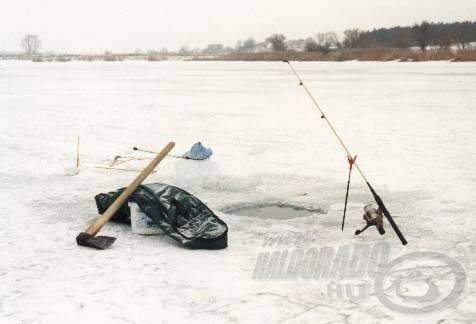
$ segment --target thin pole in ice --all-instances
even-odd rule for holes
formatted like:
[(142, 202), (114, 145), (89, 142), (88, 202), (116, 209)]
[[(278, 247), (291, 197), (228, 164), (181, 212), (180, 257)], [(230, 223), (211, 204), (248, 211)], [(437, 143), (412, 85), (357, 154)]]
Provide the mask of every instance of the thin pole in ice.
[(79, 167), (80, 162), (79, 153), (80, 137), (78, 136), (77, 137), (76, 157), (76, 168), (80, 168)]

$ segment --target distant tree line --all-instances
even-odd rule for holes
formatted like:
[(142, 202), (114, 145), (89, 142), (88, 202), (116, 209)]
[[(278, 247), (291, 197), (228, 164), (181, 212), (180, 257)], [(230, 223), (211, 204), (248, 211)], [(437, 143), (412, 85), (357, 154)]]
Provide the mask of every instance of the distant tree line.
[[(460, 49), (466, 49), (469, 44), (476, 41), (476, 21), (468, 21), (449, 23), (431, 23), (424, 21), (412, 26), (399, 26), (388, 28), (381, 28), (370, 30), (346, 29), (340, 37), (334, 32), (318, 33), (314, 36), (298, 40), (287, 40), (283, 34), (278, 33), (270, 35), (262, 42), (257, 42), (252, 38), (238, 41), (234, 48), (217, 43), (209, 44), (203, 49), (196, 48), (192, 49), (185, 45), (175, 52), (169, 52), (165, 47), (159, 51), (148, 51), (147, 54), (150, 60), (158, 60), (161, 56), (177, 54), (182, 55), (215, 55), (230, 53), (245, 53), (273, 51), (277, 52), (290, 50), (297, 51), (318, 52), (326, 55), (331, 51), (340, 49), (379, 48), (402, 48), (417, 47), (424, 51), (431, 47), (447, 49), (452, 45)], [(26, 56), (36, 54), (41, 46), (41, 42), (37, 34), (27, 34), (20, 42)], [(142, 55), (142, 50), (136, 49), (136, 55)]]
[(430, 23), (424, 20), (422, 23), (411, 26), (399, 26), (388, 28), (381, 28), (368, 31), (357, 29), (346, 29), (341, 38), (334, 32), (318, 33), (314, 37), (310, 37), (305, 40), (291, 41), (286, 41), (286, 37), (282, 34), (275, 34), (271, 35), (262, 43), (250, 42), (250, 46), (242, 47), (243, 42), (239, 42), (234, 51), (241, 52), (251, 52), (258, 50), (257, 45), (264, 45), (264, 49), (275, 51), (284, 51), (297, 48), (291, 48), (290, 44), (295, 43), (305, 43), (300, 50), (311, 52), (320, 52), (326, 55), (332, 50), (346, 48), (350, 49), (363, 48), (401, 48), (418, 47), (424, 52), (431, 46), (435, 46), (446, 49), (451, 46), (455, 46), (459, 49), (465, 49), (472, 42), (476, 42), (476, 21), (467, 21), (451, 23)]
[(450, 23), (430, 23), (424, 20), (422, 23), (411, 26), (400, 26), (389, 28), (381, 28), (370, 31), (362, 31), (355, 29), (346, 31), (344, 37), (344, 46), (352, 48), (387, 47), (399, 48), (418, 47), (424, 52), (430, 46), (437, 46), (441, 48), (447, 48), (451, 45), (454, 45), (461, 49), (466, 48), (469, 43), (476, 42), (476, 21), (469, 21)]
[(234, 49), (228, 48), (228, 52), (251, 52), (271, 50), (276, 51), (299, 50), (311, 52), (319, 52), (327, 55), (330, 51), (345, 48), (349, 49), (368, 48), (403, 48), (418, 47), (424, 52), (431, 46), (447, 49), (451, 46), (455, 46), (459, 49), (463, 49), (467, 48), (469, 44), (476, 41), (476, 21), (467, 21), (451, 23), (431, 23), (425, 21), (410, 26), (399, 26), (388, 28), (381, 28), (368, 31), (354, 28), (345, 30), (341, 38), (334, 32), (319, 33), (304, 40), (292, 40), (286, 41), (286, 37), (282, 34), (277, 33), (269, 36), (261, 43), (257, 43), (254, 39), (250, 38), (244, 41), (239, 41)]

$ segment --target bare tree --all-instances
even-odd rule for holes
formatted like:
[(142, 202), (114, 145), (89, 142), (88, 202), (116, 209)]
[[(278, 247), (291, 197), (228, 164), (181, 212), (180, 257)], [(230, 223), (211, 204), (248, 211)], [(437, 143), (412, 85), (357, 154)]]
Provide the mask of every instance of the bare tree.
[(243, 49), (248, 52), (253, 51), (255, 49), (256, 45), (256, 43), (254, 39), (252, 38), (248, 38), (248, 39), (244, 41), (243, 45)]
[(183, 45), (178, 51), (178, 54), (181, 55), (190, 55), (191, 53), (191, 52), (188, 46), (187, 45)]
[(326, 55), (329, 53), (330, 49), (333, 44), (333, 39), (329, 37), (329, 34), (325, 33), (321, 33), (316, 35), (316, 40), (319, 46), (321, 52)]
[(255, 49), (256, 45), (256, 43), (254, 39), (253, 38), (249, 38), (244, 41), (238, 41), (236, 47), (236, 51), (241, 52), (251, 52)]
[(209, 54), (217, 54), (223, 51), (224, 46), (221, 44), (209, 44), (204, 51), (204, 53)]
[(360, 39), (361, 33), (359, 29), (348, 29), (344, 31), (344, 35), (343, 46), (346, 48), (354, 48), (358, 47), (358, 44)]
[(287, 50), (287, 46), (285, 42), (286, 37), (282, 34), (274, 34), (267, 38), (266, 39), (266, 44), (271, 44), (273, 50), (276, 51), (285, 51)]
[(308, 52), (319, 52), (320, 50), (320, 48), (317, 42), (312, 38), (308, 38), (305, 43), (305, 50)]
[(433, 36), (433, 34), (431, 26), (427, 21), (423, 21), (420, 25), (416, 24), (413, 26), (412, 30), (413, 36), (417, 44), (420, 48), (422, 51), (426, 51), (427, 46), (431, 44)]
[(338, 38), (337, 34), (333, 31), (326, 33), (326, 39), (331, 45), (331, 47), (334, 47), (340, 49), (342, 48), (342, 45), (340, 41), (339, 40), (339, 36)]
[(31, 55), (36, 53), (37, 51), (41, 46), (41, 42), (38, 36), (39, 35), (33, 34), (26, 34), (21, 41), (21, 45), (24, 50), (26, 55)]
[(309, 52), (320, 52), (326, 55), (329, 53), (331, 45), (333, 45), (329, 41), (324, 33), (320, 33), (316, 35), (314, 39), (309, 37), (306, 41), (305, 46), (305, 50)]
[(340, 48), (340, 44), (337, 36), (335, 32), (329, 32), (325, 33), (318, 33), (315, 37), (316, 42), (318, 47), (318, 51), (322, 52), (325, 56), (326, 55), (330, 52), (331, 47), (333, 47)]

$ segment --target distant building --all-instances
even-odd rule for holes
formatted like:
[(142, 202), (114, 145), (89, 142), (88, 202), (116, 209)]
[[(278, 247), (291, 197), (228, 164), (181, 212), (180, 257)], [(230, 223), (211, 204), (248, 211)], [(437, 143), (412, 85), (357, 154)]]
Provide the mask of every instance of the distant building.
[(287, 49), (289, 50), (301, 52), (306, 50), (306, 44), (307, 40), (305, 39), (300, 39), (296, 40), (292, 40), (286, 41)]
[(265, 42), (258, 42), (260, 43), (256, 43), (254, 48), (252, 52), (256, 52), (254, 53), (261, 52), (265, 52), (270, 50), (267, 47)]
[[(305, 51), (306, 45), (306, 39), (299, 39), (297, 40), (290, 40), (285, 42), (287, 46), (287, 50), (295, 51), (302, 52), (300, 51)], [(254, 49), (253, 52), (265, 52), (272, 51), (272, 45), (268, 43), (267, 45), (266, 42), (261, 42), (256, 44)]]
[(224, 48), (223, 44), (209, 44), (205, 50), (203, 52), (206, 54), (221, 54), (224, 52)]

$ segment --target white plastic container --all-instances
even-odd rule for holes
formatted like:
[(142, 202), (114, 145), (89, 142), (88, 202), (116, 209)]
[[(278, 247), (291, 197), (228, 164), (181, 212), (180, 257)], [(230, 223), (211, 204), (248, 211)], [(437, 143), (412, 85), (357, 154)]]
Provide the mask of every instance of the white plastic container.
[(130, 209), (131, 219), (131, 224), (133, 234), (150, 235), (159, 234), (164, 232), (144, 213), (143, 213), (137, 203), (129, 201), (128, 205)]

